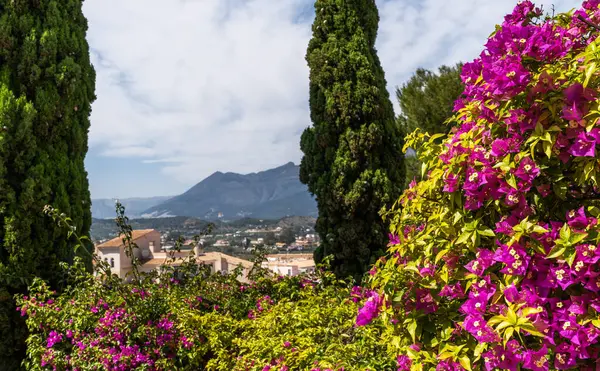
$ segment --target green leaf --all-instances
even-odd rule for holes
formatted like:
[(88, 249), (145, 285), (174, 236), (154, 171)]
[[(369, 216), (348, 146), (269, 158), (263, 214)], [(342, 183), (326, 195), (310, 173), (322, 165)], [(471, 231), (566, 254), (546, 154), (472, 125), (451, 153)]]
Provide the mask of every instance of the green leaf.
[(456, 244), (462, 244), (466, 243), (469, 239), (471, 235), (471, 232), (467, 231), (463, 232), (456, 242)]
[(478, 230), (478, 234), (481, 235), (491, 237), (495, 237), (495, 233), (490, 229), (487, 229), (483, 230)]
[(512, 324), (516, 324), (517, 322), (517, 318), (516, 314), (512, 308), (510, 306), (507, 311), (507, 317), (508, 319)]
[(565, 183), (559, 182), (561, 183), (554, 183), (553, 186), (553, 190), (556, 195), (562, 200), (566, 200), (567, 187)]
[(438, 253), (435, 258), (435, 263), (437, 264), (449, 251), (449, 249), (445, 249), (438, 252)]
[(507, 317), (501, 316), (493, 316), (488, 322), (489, 325), (492, 326), (495, 324), (503, 322), (506, 318)]
[(575, 250), (572, 250), (568, 255), (566, 259), (566, 261), (570, 268), (573, 264), (577, 254)]
[(536, 329), (533, 324), (529, 323), (526, 323), (526, 324), (519, 326), (519, 328), (535, 336), (542, 337), (544, 337), (544, 334), (543, 334)]
[(416, 332), (418, 325), (416, 319), (412, 318), (414, 319), (410, 319), (406, 327), (410, 335), (413, 342), (414, 344), (416, 341)]
[(591, 77), (596, 70), (596, 62), (592, 62), (589, 66), (587, 66), (585, 73), (585, 79), (583, 85), (584, 87), (588, 87), (587, 86)]
[(468, 371), (472, 371), (471, 366), (471, 362), (469, 357), (468, 356), (464, 356), (460, 358), (459, 361), (462, 367)]
[(566, 224), (564, 224), (560, 231), (560, 238), (563, 240), (568, 241), (570, 240), (571, 232), (569, 226)]
[(552, 155), (552, 151), (553, 143), (551, 142), (543, 142), (543, 150), (548, 159), (550, 159)]
[(517, 189), (518, 189), (517, 187), (516, 178), (511, 174), (509, 174), (506, 179), (507, 182), (512, 188)]
[(596, 217), (600, 216), (600, 208), (599, 208), (595, 206), (589, 206), (588, 208), (588, 212), (593, 216)]
[(553, 259), (562, 256), (567, 249), (567, 247), (558, 245), (555, 245), (552, 249), (547, 256), (547, 259)]
[(521, 310), (521, 314), (526, 317), (532, 314), (536, 314), (542, 312), (543, 310), (542, 308), (538, 308), (528, 307)]
[(496, 327), (496, 331), (500, 331), (510, 326), (512, 326), (514, 325), (507, 321), (503, 321)]
[(504, 334), (504, 342), (505, 346), (506, 344), (510, 339), (512, 336), (514, 332), (514, 327), (508, 327)]

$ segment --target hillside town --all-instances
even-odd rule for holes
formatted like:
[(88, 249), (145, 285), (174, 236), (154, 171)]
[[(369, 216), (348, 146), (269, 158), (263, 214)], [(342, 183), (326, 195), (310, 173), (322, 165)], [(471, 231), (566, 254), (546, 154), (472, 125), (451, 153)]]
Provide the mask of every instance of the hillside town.
[[(291, 217), (278, 220), (255, 220), (251, 219), (217, 223), (210, 223), (195, 218), (184, 217), (132, 220), (132, 226), (136, 229), (143, 230), (152, 229), (160, 233), (160, 241), (165, 250), (173, 250), (178, 242), (182, 242), (181, 250), (191, 250), (194, 236), (201, 236), (199, 241), (204, 251), (209, 252), (219, 252), (238, 257), (249, 258), (254, 250), (261, 247), (272, 253), (312, 253), (320, 244), (320, 240), (314, 229), (314, 218), (306, 217)], [(118, 236), (114, 220), (95, 220), (92, 226), (95, 244), (102, 244)]]
[[(202, 242), (196, 243), (192, 240), (185, 241), (184, 248), (177, 251), (173, 250), (173, 245), (163, 245), (164, 237), (156, 230), (152, 229), (132, 230), (131, 237), (134, 248), (133, 254), (141, 261), (140, 272), (149, 272), (159, 269), (164, 266), (176, 267), (182, 265), (186, 259), (192, 257), (197, 264), (207, 265), (213, 273), (231, 274), (241, 265), (241, 272), (237, 279), (244, 282), (248, 281), (248, 275), (253, 265), (251, 261), (215, 251), (205, 251)], [(111, 272), (124, 280), (130, 280), (133, 267), (132, 258), (126, 254), (122, 235), (95, 245), (95, 252), (101, 259), (110, 265)], [(267, 259), (261, 266), (270, 270), (279, 276), (293, 276), (304, 273), (314, 272), (315, 266), (312, 254), (267, 254)], [(303, 237), (297, 239), (304, 243), (307, 238)], [(225, 238), (222, 243), (229, 242)]]

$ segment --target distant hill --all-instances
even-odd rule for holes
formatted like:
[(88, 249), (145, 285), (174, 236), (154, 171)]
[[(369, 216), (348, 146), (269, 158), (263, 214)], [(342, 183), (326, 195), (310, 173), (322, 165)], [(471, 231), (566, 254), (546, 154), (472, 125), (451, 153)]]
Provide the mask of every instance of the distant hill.
[[(119, 200), (125, 208), (125, 212), (128, 217), (133, 218), (140, 217), (142, 212), (171, 198), (171, 196), (167, 197), (134, 198), (121, 199)], [(115, 199), (92, 199), (92, 217), (98, 219), (110, 219), (116, 217), (115, 206)]]
[(291, 162), (283, 166), (257, 173), (245, 174), (216, 172), (191, 188), (187, 192), (151, 207), (142, 213), (143, 217), (183, 216), (197, 217), (207, 220), (213, 220), (218, 219), (220, 214), (227, 220), (239, 219), (248, 217), (252, 218), (279, 219), (286, 216), (317, 216), (316, 202), (308, 191), (306, 186), (299, 181), (299, 167)]

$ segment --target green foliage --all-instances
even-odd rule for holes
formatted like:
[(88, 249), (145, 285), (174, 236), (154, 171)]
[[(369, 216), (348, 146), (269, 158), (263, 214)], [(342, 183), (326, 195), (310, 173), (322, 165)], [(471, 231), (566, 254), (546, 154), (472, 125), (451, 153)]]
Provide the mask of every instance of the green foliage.
[(280, 233), (278, 238), (279, 242), (284, 242), (282, 243), (290, 244), (294, 243), (296, 239), (294, 231), (290, 228), (284, 228)]
[(0, 0), (0, 129), (0, 270), (0, 369), (16, 369), (24, 350), (24, 328), (21, 321), (14, 321), (14, 303), (7, 298), (26, 289), (35, 275), (48, 280), (53, 287), (59, 287), (64, 278), (60, 275), (59, 261), (74, 261), (73, 246), (66, 242), (66, 235), (41, 213), (45, 204), (54, 204), (76, 219), (76, 228), (86, 235), (91, 223), (90, 202), (84, 159), (87, 149), (88, 120), (94, 95), (95, 74), (89, 60), (88, 46), (85, 37), (87, 22), (82, 13), (80, 0), (56, 1), (16, 1)]
[(448, 133), (452, 126), (445, 123), (453, 114), (454, 102), (463, 94), (464, 86), (460, 77), (463, 63), (451, 67), (441, 66), (436, 73), (419, 67), (409, 81), (396, 90), (396, 95), (402, 112), (398, 117), (398, 122), (407, 134), (419, 129), (430, 134)]
[(236, 358), (227, 353), (211, 361), (219, 371), (244, 370), (255, 361), (251, 370), (261, 370), (273, 360), (281, 359), (281, 366), (285, 365), (291, 370), (310, 370), (315, 368), (337, 370), (379, 370), (390, 369), (395, 365), (394, 356), (387, 353), (388, 338), (382, 336), (382, 328), (374, 326), (366, 327), (355, 327), (357, 305), (350, 300), (350, 290), (342, 284), (330, 285), (301, 290), (292, 298), (283, 298), (263, 314), (252, 320), (246, 320), (240, 323), (241, 331), (231, 344), (240, 356)]
[[(86, 272), (78, 257), (73, 266), (63, 265), (70, 285), (61, 293), (55, 293), (43, 280), (35, 279), (28, 295), (18, 297), (19, 310), (26, 318), (29, 333), (26, 366), (27, 370), (108, 369), (146, 370), (253, 370), (348, 370), (376, 370), (391, 369), (395, 363), (395, 355), (389, 344), (391, 340), (382, 323), (368, 327), (355, 327), (355, 318), (360, 304), (361, 290), (349, 289), (345, 282), (337, 280), (331, 271), (320, 269), (314, 276), (276, 277), (260, 267), (262, 259), (259, 255), (249, 277), (251, 282), (238, 282), (235, 271), (232, 275), (212, 274), (207, 267), (197, 266), (192, 256), (184, 259), (181, 266), (175, 269), (167, 265), (160, 270), (147, 274), (134, 271), (133, 281), (127, 284), (111, 273), (109, 265), (93, 255), (99, 274), (95, 277)], [(128, 256), (136, 248), (124, 210), (118, 205), (119, 213), (117, 220)], [(46, 211), (82, 246), (86, 242), (72, 228), (72, 221), (50, 207)]]
[(300, 179), (317, 198), (319, 213), (316, 228), (323, 242), (315, 257), (334, 255), (332, 267), (338, 277), (354, 276), (357, 280), (384, 251), (387, 231), (379, 215), (381, 208), (390, 205), (400, 194), (404, 181), (403, 144), (399, 129), (394, 120), (394, 112), (386, 88), (386, 80), (374, 47), (379, 18), (375, 3), (371, 0), (362, 0), (347, 2), (332, 0), (317, 0), (315, 4), (316, 16), (306, 58), (310, 68), (310, 107), (313, 126), (305, 130), (301, 139), (301, 148), (304, 153), (300, 169)]
[[(419, 67), (409, 81), (396, 90), (396, 94), (402, 113), (397, 117), (397, 121), (404, 133), (409, 134), (418, 129), (429, 134), (448, 133), (451, 129), (454, 122), (447, 122), (453, 115), (453, 109), (455, 101), (460, 98), (464, 89), (464, 85), (461, 80), (460, 75), (463, 63), (451, 67), (441, 66), (436, 73)], [(407, 155), (405, 159), (406, 169), (406, 186), (414, 179), (420, 180), (422, 166), (417, 157)]]
[(574, 333), (600, 333), (599, 308), (600, 188), (598, 182), (599, 160), (600, 76), (595, 68), (600, 61), (599, 0), (585, 1), (578, 12), (545, 17), (530, 1), (520, 2), (490, 37), (480, 57), (464, 66), (465, 98), (452, 119), (459, 124), (449, 135), (414, 132), (407, 138), (406, 146), (416, 149), (423, 166), (423, 179), (406, 190), (395, 207), (386, 213), (392, 234), (388, 259), (381, 259), (371, 280), (385, 300), (380, 311), (398, 321), (396, 328), (400, 333), (395, 343), (404, 365), (399, 370), (594, 370), (598, 351), (598, 337), (580, 337)]

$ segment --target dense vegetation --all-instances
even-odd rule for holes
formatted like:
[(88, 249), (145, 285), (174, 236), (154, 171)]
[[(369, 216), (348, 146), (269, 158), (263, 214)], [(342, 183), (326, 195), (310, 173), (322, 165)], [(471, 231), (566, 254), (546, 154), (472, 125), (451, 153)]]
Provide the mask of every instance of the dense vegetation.
[(388, 260), (377, 263), (372, 281), (382, 299), (368, 311), (379, 311), (386, 322), (391, 318), (397, 321), (397, 343), (403, 370), (416, 369), (457, 370), (468, 369), (595, 370), (600, 350), (600, 292), (599, 241), (600, 191), (598, 187), (599, 101), (600, 75), (596, 69), (599, 61), (600, 0), (584, 1), (583, 9), (546, 18), (530, 1), (521, 2), (491, 36), (479, 58), (463, 67), (462, 78), (466, 85), (465, 98), (457, 103), (454, 119), (458, 126), (456, 131), (440, 143), (437, 136), (416, 132), (406, 143), (418, 149), (419, 157), (425, 166), (426, 177), (405, 192), (397, 208), (389, 213), (392, 235)]
[(301, 139), (301, 148), (304, 153), (300, 169), (300, 179), (316, 197), (319, 211), (316, 227), (323, 243), (314, 255), (317, 261), (328, 255), (333, 255), (332, 268), (339, 277), (353, 276), (358, 279), (384, 251), (388, 227), (382, 222), (379, 213), (381, 208), (390, 206), (400, 194), (404, 181), (401, 131), (395, 123), (393, 109), (386, 87), (386, 82), (375, 48), (379, 17), (374, 0), (341, 1), (331, 0), (317, 0), (315, 4), (316, 17), (313, 26), (313, 37), (310, 41), (306, 58), (310, 69), (310, 107), (313, 126), (305, 130)]
[(90, 204), (87, 176), (84, 168), (91, 103), (94, 99), (95, 73), (90, 61), (86, 38), (87, 22), (81, 11), (81, 0), (49, 1), (16, 1), (0, 0), (0, 129), (0, 248), (0, 370), (17, 370), (20, 357), (24, 352), (25, 325), (16, 315), (12, 294), (24, 292), (34, 276), (45, 278), (53, 288), (63, 284), (59, 261), (73, 262), (73, 246), (67, 242), (66, 233), (57, 228), (42, 212), (44, 205), (53, 204), (74, 218), (78, 231), (87, 235), (91, 223)]
[[(334, 369), (339, 370), (388, 369), (396, 363), (388, 345), (389, 339), (381, 336), (382, 326), (358, 327), (354, 323), (360, 302), (370, 291), (356, 287), (352, 288), (324, 269), (313, 276), (277, 277), (260, 268), (260, 259), (250, 274), (251, 283), (237, 281), (236, 273), (226, 276), (211, 273), (207, 268), (199, 267), (190, 259), (185, 259), (184, 265), (176, 271), (170, 268), (148, 274), (133, 273), (133, 283), (125, 283), (115, 276), (111, 276), (108, 264), (97, 259), (97, 266), (102, 274), (99, 279), (88, 274), (79, 263), (69, 267), (65, 265), (70, 285), (62, 294), (54, 291), (42, 280), (35, 280), (28, 295), (20, 296), (18, 301), (20, 314), (26, 317), (29, 330), (27, 369), (88, 370), (96, 369), (109, 370), (275, 370)], [(126, 218), (121, 214), (117, 221), (122, 228), (127, 254), (135, 249)], [(72, 230), (71, 222), (52, 209), (50, 215), (67, 229)]]
[[(191, 259), (178, 270), (167, 269), (144, 276), (134, 269), (131, 284), (112, 276), (108, 264), (96, 259), (98, 277), (86, 272), (84, 258), (61, 266), (68, 288), (58, 293), (44, 279), (36, 278), (29, 294), (17, 296), (18, 310), (26, 320), (29, 331), (26, 365), (29, 370), (317, 370), (434, 370), (438, 371), (487, 370), (595, 370), (600, 356), (600, 189), (598, 184), (600, 131), (600, 71), (600, 0), (588, 0), (575, 12), (546, 16), (529, 1), (520, 2), (488, 40), (479, 58), (463, 66), (464, 95), (455, 105), (453, 133), (432, 135), (418, 130), (409, 136), (405, 147), (415, 148), (424, 167), (423, 180), (413, 183), (384, 215), (390, 229), (388, 253), (371, 268), (361, 286), (352, 286), (325, 268), (312, 276), (276, 277), (256, 265), (246, 282), (198, 267)], [(341, 117), (357, 108), (336, 106), (343, 90), (327, 90), (326, 82), (342, 76), (317, 63), (324, 52), (339, 68), (349, 61), (334, 58), (333, 51), (351, 51), (352, 68), (369, 59), (349, 47), (360, 45), (371, 51), (376, 21), (370, 1), (352, 3), (317, 1), (317, 19), (308, 59), (311, 64), (311, 104), (314, 126), (303, 135), (303, 150), (321, 142), (317, 133), (334, 134), (329, 107)], [(338, 276), (353, 269), (334, 248), (339, 236), (334, 234), (325, 245), (324, 268), (332, 261)], [(76, 248), (86, 244), (69, 218), (48, 207), (49, 220), (68, 231)], [(135, 249), (127, 219), (120, 208), (117, 223), (123, 233), (127, 255)], [(348, 154), (337, 136), (325, 136), (321, 139), (341, 148), (320, 155)], [(347, 216), (334, 233), (342, 234), (354, 222)], [(342, 157), (336, 159), (334, 168), (352, 161)], [(324, 215), (331, 223), (333, 209), (325, 209)], [(317, 38), (323, 28), (334, 33)], [(361, 240), (348, 241), (349, 250)], [(343, 132), (354, 136), (350, 126)]]

